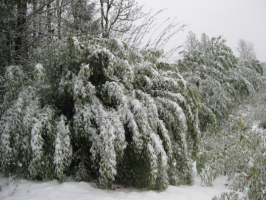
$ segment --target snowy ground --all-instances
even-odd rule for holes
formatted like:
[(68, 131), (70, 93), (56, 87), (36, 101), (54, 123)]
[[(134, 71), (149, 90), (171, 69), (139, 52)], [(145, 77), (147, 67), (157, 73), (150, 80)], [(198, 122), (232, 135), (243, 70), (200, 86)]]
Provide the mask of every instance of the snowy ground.
[(155, 200), (159, 199), (172, 200), (211, 200), (213, 196), (214, 196), (228, 190), (225, 186), (227, 178), (223, 176), (219, 177), (214, 183), (214, 187), (204, 187), (200, 186), (200, 178), (198, 177), (195, 178), (195, 184), (192, 186), (178, 186), (180, 187), (169, 186), (168, 189), (162, 192), (154, 191), (136, 190), (138, 189), (127, 188), (112, 190), (104, 190), (95, 188), (92, 184), (83, 182), (67, 182), (60, 184), (56, 181), (39, 182), (23, 180), (15, 181), (9, 181), (9, 179), (5, 178), (0, 175), (0, 200), (84, 200), (92, 199), (95, 200), (110, 200), (114, 199), (123, 200), (137, 200), (141, 199), (146, 200)]

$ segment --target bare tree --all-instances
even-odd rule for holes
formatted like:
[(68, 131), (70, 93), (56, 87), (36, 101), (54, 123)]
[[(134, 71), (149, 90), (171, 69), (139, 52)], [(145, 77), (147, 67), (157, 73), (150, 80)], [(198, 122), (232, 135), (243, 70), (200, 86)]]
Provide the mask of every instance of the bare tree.
[(108, 39), (110, 35), (116, 36), (115, 35), (115, 33), (127, 32), (128, 31), (132, 28), (132, 22), (133, 22), (142, 17), (143, 17), (142, 10), (142, 6), (138, 6), (135, 0), (100, 0), (101, 20), (101, 28), (102, 36)]
[(199, 45), (200, 44), (195, 34), (195, 32), (194, 34), (191, 30), (188, 34), (187, 38), (184, 44), (184, 48), (186, 51), (190, 51), (196, 49)]
[(247, 41), (243, 39), (241, 39), (238, 41), (238, 45), (237, 49), (239, 53), (239, 56), (240, 60), (246, 61), (249, 60), (256, 59), (256, 53), (254, 49), (254, 45), (250, 42)]
[(164, 60), (169, 60), (178, 50), (181, 46), (174, 47), (168, 51), (163, 53), (162, 50), (172, 37), (173, 37), (180, 31), (184, 29), (185, 25), (181, 22), (177, 22), (175, 17), (174, 19), (169, 17), (158, 23), (159, 15), (165, 10), (160, 10), (154, 13), (153, 13), (151, 9), (148, 13), (143, 14), (143, 17), (135, 23), (133, 23), (130, 31), (120, 33), (116, 33), (116, 37), (127, 43), (136, 47), (147, 49), (152, 49), (156, 51), (161, 51), (164, 55)]

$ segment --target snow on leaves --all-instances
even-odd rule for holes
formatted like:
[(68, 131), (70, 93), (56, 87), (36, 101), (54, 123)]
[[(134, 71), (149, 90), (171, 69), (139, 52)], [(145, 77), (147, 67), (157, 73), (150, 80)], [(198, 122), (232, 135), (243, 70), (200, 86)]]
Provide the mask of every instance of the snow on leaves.
[[(210, 40), (206, 34), (202, 34), (201, 41), (198, 41), (193, 33), (190, 33), (185, 45), (185, 49), (182, 53), (183, 58), (179, 63), (179, 68), (186, 80), (187, 80), (195, 85), (199, 91), (202, 103), (212, 110), (217, 119), (217, 123), (228, 116), (233, 107), (239, 104), (243, 99), (251, 94), (253, 94), (257, 91), (260, 84), (262, 84), (263, 80), (261, 73), (262, 68), (258, 61), (254, 60), (243, 62), (238, 61), (230, 48), (226, 46), (225, 41), (222, 37), (212, 38)], [(206, 128), (201, 126), (202, 130)], [(205, 120), (201, 118), (201, 122)]]
[[(22, 113), (29, 109), (31, 114), (25, 114), (20, 117), (13, 117), (19, 122), (28, 121), (27, 126), (21, 124), (22, 128), (17, 132), (19, 136), (25, 135), (28, 139), (27, 148), (31, 153), (28, 159), (31, 175), (44, 178), (55, 177), (63, 182), (66, 171), (75, 176), (86, 173), (93, 178), (97, 178), (99, 184), (103, 187), (108, 187), (115, 180), (127, 184), (154, 189), (164, 189), (170, 184), (191, 183), (193, 175), (191, 163), (197, 152), (200, 135), (197, 119), (199, 99), (197, 93), (190, 84), (186, 82), (178, 72), (161, 69), (158, 54), (138, 50), (120, 41), (108, 39), (74, 38), (74, 42), (68, 38), (69, 45), (66, 52), (58, 53), (54, 63), (44, 63), (35, 67), (36, 79), (27, 85), (34, 88), (30, 98), (22, 99), (28, 102), (20, 109)], [(1, 169), (9, 162), (7, 154), (13, 155), (14, 142), (8, 138), (13, 137), (6, 124), (12, 125), (17, 122), (10, 120), (7, 124), (5, 116), (9, 113), (18, 113), (9, 110), (21, 101), (16, 97), (10, 107), (5, 108), (0, 127), (3, 140), (0, 154), (3, 159)], [(57, 76), (58, 80), (50, 80), (48, 72), (53, 71)], [(65, 48), (66, 44), (55, 43), (60, 50)], [(27, 91), (26, 85), (22, 90), (17, 92), (20, 96)], [(49, 172), (52, 176), (48, 176), (44, 166), (52, 168)], [(63, 102), (57, 101), (61, 96), (65, 98)], [(29, 106), (37, 106), (30, 111)], [(132, 181), (125, 178), (133, 177)], [(16, 156), (15, 162), (20, 159)], [(58, 87), (52, 85), (58, 83)], [(45, 59), (46, 54), (42, 54)], [(28, 132), (23, 130), (27, 128)]]

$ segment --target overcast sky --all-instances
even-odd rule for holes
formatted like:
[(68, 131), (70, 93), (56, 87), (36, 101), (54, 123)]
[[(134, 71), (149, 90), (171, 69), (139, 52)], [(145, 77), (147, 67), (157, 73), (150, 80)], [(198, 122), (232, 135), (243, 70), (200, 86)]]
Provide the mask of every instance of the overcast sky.
[(254, 48), (256, 52), (257, 58), (261, 61), (266, 61), (266, 0), (137, 0), (140, 5), (144, 5), (144, 12), (152, 9), (155, 11), (165, 8), (164, 13), (160, 15), (160, 19), (165, 19), (170, 16), (173, 17), (177, 17), (177, 21), (181, 21), (188, 25), (183, 32), (179, 32), (169, 43), (166, 48), (170, 48), (175, 45), (178, 46), (185, 42), (188, 30), (195, 33), (199, 40), (202, 33), (206, 33), (210, 37), (222, 35), (227, 41), (227, 45), (231, 47), (238, 57), (238, 54), (236, 49), (238, 40), (243, 39), (249, 41), (254, 44)]

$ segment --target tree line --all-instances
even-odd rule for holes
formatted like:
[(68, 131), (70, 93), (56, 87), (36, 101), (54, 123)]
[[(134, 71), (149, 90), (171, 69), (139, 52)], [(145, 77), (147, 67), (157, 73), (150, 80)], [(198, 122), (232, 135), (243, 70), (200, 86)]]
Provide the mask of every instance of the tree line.
[(29, 60), (31, 54), (37, 47), (41, 47), (44, 43), (51, 42), (53, 38), (61, 38), (67, 36), (68, 34), (79, 35), (89, 34), (92, 35), (100, 35), (107, 38), (111, 35), (119, 34), (130, 31), (132, 27), (132, 22), (141, 17), (141, 7), (137, 5), (134, 0), (109, 0), (105, 1), (101, 0), (98, 1), (88, 0), (5, 0), (0, 2), (1, 17), (0, 22), (1, 31), (0, 36), (1, 48), (0, 46), (1, 64), (1, 72), (4, 73), (5, 67), (10, 65), (17, 64), (22, 65), (26, 70), (30, 68), (31, 64)]

